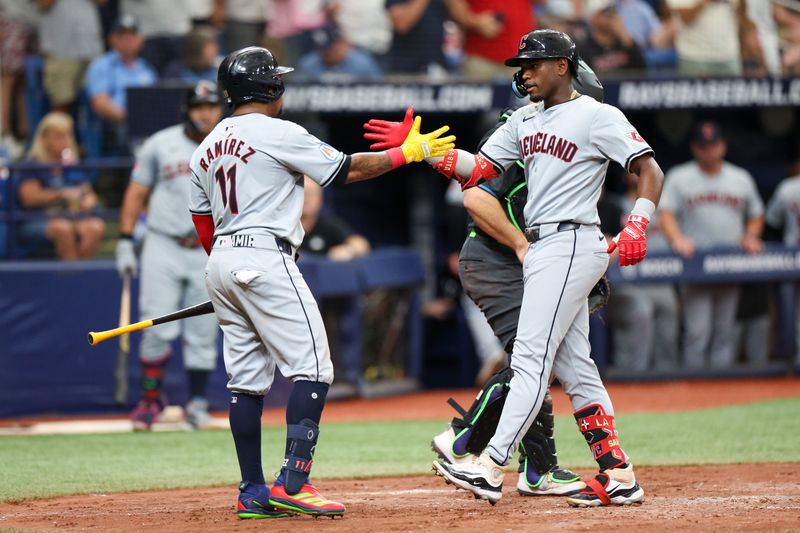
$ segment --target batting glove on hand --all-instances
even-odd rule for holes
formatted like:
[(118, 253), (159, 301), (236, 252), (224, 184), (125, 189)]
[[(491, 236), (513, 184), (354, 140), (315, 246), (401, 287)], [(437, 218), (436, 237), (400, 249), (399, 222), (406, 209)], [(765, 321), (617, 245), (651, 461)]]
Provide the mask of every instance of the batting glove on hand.
[(449, 126), (444, 126), (430, 133), (424, 134), (420, 134), (421, 121), (421, 117), (417, 115), (414, 119), (410, 132), (400, 147), (405, 158), (406, 163), (421, 162), (428, 158), (445, 156), (450, 149), (454, 149), (456, 137), (453, 134), (446, 137), (440, 137), (449, 130)]
[(126, 272), (128, 272), (135, 277), (138, 271), (138, 263), (134, 248), (133, 240), (129, 238), (120, 238), (117, 243), (116, 252), (116, 266), (120, 276), (124, 276)]
[(619, 262), (620, 266), (627, 266), (634, 265), (640, 262), (645, 258), (646, 252), (646, 228), (649, 220), (639, 215), (630, 215), (626, 225), (620, 233), (611, 242), (607, 250), (609, 254), (613, 252), (615, 248), (619, 247)]
[(370, 145), (370, 149), (378, 151), (399, 147), (401, 146), (411, 130), (413, 122), (413, 107), (409, 107), (406, 112), (403, 122), (388, 121), (377, 119), (371, 119), (362, 126), (366, 132), (363, 136), (366, 140), (379, 141)]

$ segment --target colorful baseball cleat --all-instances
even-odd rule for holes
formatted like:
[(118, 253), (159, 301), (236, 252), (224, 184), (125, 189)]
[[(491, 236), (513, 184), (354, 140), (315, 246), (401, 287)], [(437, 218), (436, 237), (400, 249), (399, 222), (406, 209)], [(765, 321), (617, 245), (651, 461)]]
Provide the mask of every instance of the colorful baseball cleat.
[(518, 493), (523, 496), (535, 496), (548, 495), (567, 496), (575, 494), (586, 488), (586, 484), (581, 480), (579, 475), (567, 469), (563, 469), (556, 466), (545, 474), (540, 476), (533, 468), (529, 469), (526, 461), (524, 472), (520, 473), (517, 485)]
[(463, 439), (464, 441), (463, 445), (459, 442), (452, 426), (448, 425), (447, 429), (434, 437), (431, 443), (431, 448), (443, 461), (453, 464), (470, 462), (472, 456), (465, 448), (467, 438)]
[(505, 469), (493, 461), (486, 452), (478, 456), (471, 455), (469, 461), (456, 464), (451, 464), (441, 460), (433, 461), (433, 468), (436, 474), (442, 476), (447, 483), (453, 483), (456, 487), (470, 491), (478, 498), (488, 500), (490, 504), (495, 505), (502, 497), (502, 492)]
[(342, 516), (345, 512), (345, 506), (338, 502), (330, 500), (321, 495), (319, 491), (309, 482), (303, 485), (298, 493), (291, 495), (287, 493), (283, 485), (274, 485), (271, 491), (269, 502), (278, 509), (283, 509), (314, 516), (328, 516), (334, 518), (338, 516)]
[(154, 422), (156, 422), (163, 409), (161, 402), (152, 400), (140, 400), (136, 407), (132, 411), (130, 416), (133, 426), (133, 431), (150, 431)]
[(195, 429), (209, 429), (214, 427), (214, 420), (208, 410), (208, 399), (197, 397), (192, 399), (186, 404), (185, 411), (186, 421)]
[(240, 519), (260, 519), (277, 518), (293, 516), (293, 512), (281, 509), (277, 509), (269, 503), (270, 493), (269, 486), (245, 482), (241, 482), (239, 486), (240, 493), (237, 504), (237, 514)]
[(567, 498), (569, 505), (576, 507), (595, 507), (611, 505), (626, 505), (639, 504), (644, 501), (644, 491), (636, 481), (631, 463), (623, 467), (613, 468), (600, 473), (586, 482), (586, 488), (580, 492)]

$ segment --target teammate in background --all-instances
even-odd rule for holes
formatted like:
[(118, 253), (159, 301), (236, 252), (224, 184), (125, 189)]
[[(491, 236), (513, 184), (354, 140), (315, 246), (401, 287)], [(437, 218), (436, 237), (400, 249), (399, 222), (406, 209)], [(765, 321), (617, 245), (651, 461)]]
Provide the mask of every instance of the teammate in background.
[[(116, 252), (117, 268), (121, 275), (128, 271), (135, 276), (139, 269), (132, 238), (134, 227), (141, 213), (147, 209), (147, 232), (141, 257), (140, 316), (151, 317), (176, 311), (182, 307), (201, 303), (207, 299), (203, 279), (206, 256), (189, 220), (183, 215), (190, 188), (189, 160), (197, 145), (213, 129), (223, 114), (215, 83), (202, 81), (187, 91), (184, 101), (184, 122), (157, 132), (144, 143), (138, 156), (124, 198), (120, 216), (120, 236)], [(182, 334), (184, 362), (188, 376), (190, 400), (185, 409), (187, 421), (196, 428), (207, 426), (210, 421), (206, 391), (209, 375), (216, 366), (218, 329), (215, 317), (206, 315), (185, 320)], [(162, 389), (166, 365), (171, 354), (171, 344), (181, 333), (179, 322), (144, 331), (140, 347), (140, 359), (142, 367), (141, 399), (131, 414), (135, 430), (149, 430), (165, 406)]]
[(321, 212), (324, 199), (322, 187), (309, 177), (304, 178), (304, 200), (301, 218), (301, 223), (305, 235), (299, 251), (323, 255), (332, 261), (348, 261), (366, 255), (370, 253), (370, 245), (366, 238), (358, 234), (344, 221), (332, 214)]
[[(270, 50), (251, 46), (228, 55), (219, 67), (218, 79), (228, 104), (234, 108), (232, 116), (222, 121), (198, 147), (191, 159), (192, 183), (190, 210), (200, 239), (210, 256), (206, 269), (206, 285), (224, 335), (224, 358), (232, 396), (229, 417), (241, 473), (237, 510), (240, 518), (273, 518), (296, 512), (313, 515), (342, 516), (345, 506), (322, 496), (308, 479), (319, 432), (319, 423), (333, 372), (326, 334), (318, 308), (293, 258), (304, 237), (300, 221), (303, 204), (304, 173), (323, 187), (336, 182), (350, 183), (375, 177), (407, 163), (422, 161), (426, 156), (444, 155), (454, 144), (455, 136), (441, 137), (447, 126), (428, 134), (420, 134), (420, 117), (415, 118), (414, 125), (402, 146), (384, 152), (347, 155), (321, 141), (296, 124), (277, 118), (282, 110), (284, 85), (281, 77), (294, 69), (278, 65)], [(287, 434), (284, 464), (272, 489), (266, 485), (261, 464), (261, 418), (264, 396), (271, 386), (276, 365), (294, 385), (286, 407)]]
[[(462, 201), (469, 214), (468, 235), (461, 249), (458, 274), (465, 293), (481, 310), (502, 347), (508, 354), (512, 353), (519, 319), (524, 287), (521, 263), (528, 245), (522, 229), (525, 225), (523, 210), (527, 193), (523, 163), (519, 160), (497, 178), (464, 191)], [(554, 436), (552, 400), (548, 389), (541, 409), (534, 423), (522, 439), (517, 490), (522, 496), (575, 494), (586, 486), (576, 473), (558, 467)], [(477, 384), (483, 388), (465, 415), (453, 419), (448, 429), (433, 438), (432, 447), (442, 460), (453, 463), (469, 460), (469, 451), (481, 452), (495, 430), (513, 371), (507, 367), (492, 378), (489, 374)], [(579, 61), (577, 75), (573, 83), (576, 90), (603, 102), (603, 89), (595, 74), (584, 61)], [(410, 115), (403, 124), (374, 120), (364, 126), (368, 132), (365, 137), (372, 140), (385, 141), (386, 137), (380, 133), (385, 127), (407, 130), (410, 125)], [(499, 123), (483, 136), (480, 146), (508, 120), (514, 110), (507, 110), (502, 113)]]
[[(674, 286), (668, 283), (628, 284), (624, 283), (614, 287), (609, 304), (609, 321), (613, 330), (614, 368), (623, 372), (644, 372), (650, 369), (661, 370), (675, 370), (678, 366), (678, 301)], [(661, 230), (658, 212), (653, 215), (647, 227), (647, 246), (649, 252), (669, 252), (671, 248)], [(627, 192), (619, 201), (622, 213), (630, 212), (636, 200), (637, 176), (627, 173)]]
[[(694, 160), (672, 168), (668, 173), (659, 212), (662, 230), (674, 251), (685, 257), (691, 257), (697, 250), (725, 246), (741, 246), (747, 253), (759, 253), (763, 245), (760, 237), (763, 227), (763, 205), (752, 177), (747, 171), (724, 161), (727, 147), (718, 124), (705, 122), (699, 125), (692, 139), (691, 148)], [(707, 365), (719, 368), (731, 367), (737, 354), (736, 313), (740, 290), (737, 285), (715, 284), (711, 285), (687, 285), (682, 288), (684, 338), (683, 363), (690, 368), (701, 368)]]
[[(466, 190), (497, 177), (521, 158), (529, 190), (524, 212), (528, 245), (517, 247), (524, 271), (524, 292), (511, 363), (514, 373), (496, 431), (484, 452), (460, 463), (434, 462), (434, 469), (452, 483), (496, 504), (501, 497), (505, 468), (541, 409), (552, 374), (559, 379), (574, 408), (576, 421), (600, 467), (600, 474), (586, 482), (586, 488), (566, 500), (573, 506), (623, 505), (642, 502), (645, 493), (635, 480), (632, 464), (620, 446), (611, 402), (590, 356), (588, 295), (608, 267), (608, 254), (619, 246), (621, 266), (638, 264), (646, 254), (645, 230), (658, 202), (664, 178), (651, 149), (619, 110), (577, 93), (571, 85), (579, 67), (575, 44), (568, 35), (552, 30), (537, 30), (522, 36), (517, 54), (505, 63), (520, 68), (513, 78), (518, 92), (525, 93), (538, 105), (521, 107), (485, 142), (478, 155), (451, 149), (445, 157), (428, 159), (438, 171), (461, 182)], [(639, 176), (638, 198), (622, 232), (609, 245), (598, 227), (597, 203), (610, 158)]]
[[(787, 178), (780, 184), (767, 205), (765, 217), (766, 226), (764, 234), (782, 235), (783, 243), (789, 246), (800, 246), (800, 174)], [(796, 324), (796, 341), (795, 366), (800, 369), (800, 284), (795, 284), (795, 290), (796, 298), (795, 302)]]

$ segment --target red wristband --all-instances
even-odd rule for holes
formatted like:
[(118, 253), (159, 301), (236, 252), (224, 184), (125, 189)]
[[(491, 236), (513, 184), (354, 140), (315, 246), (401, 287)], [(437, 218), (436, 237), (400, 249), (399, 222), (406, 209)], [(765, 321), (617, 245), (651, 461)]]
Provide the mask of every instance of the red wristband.
[(392, 169), (397, 168), (406, 164), (405, 155), (400, 147), (396, 147), (388, 150), (386, 152), (389, 157), (392, 164)]

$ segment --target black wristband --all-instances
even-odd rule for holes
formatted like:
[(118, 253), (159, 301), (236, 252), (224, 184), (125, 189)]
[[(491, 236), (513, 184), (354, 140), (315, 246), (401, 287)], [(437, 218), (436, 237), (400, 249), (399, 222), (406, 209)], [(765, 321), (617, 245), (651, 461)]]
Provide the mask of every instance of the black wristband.
[(124, 239), (131, 240), (133, 239), (133, 235), (129, 233), (120, 233), (119, 235), (119, 239)]

